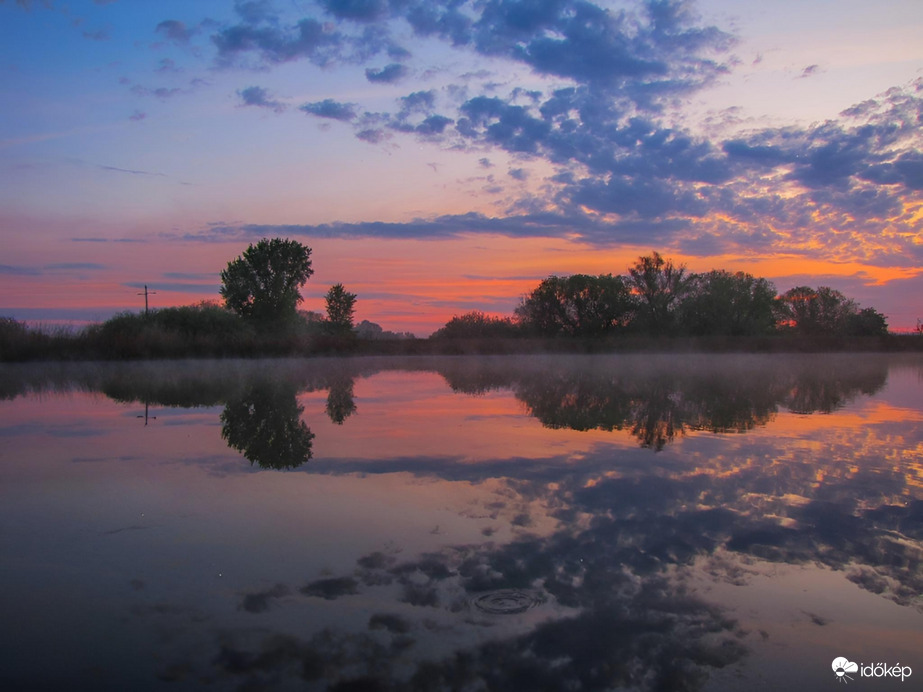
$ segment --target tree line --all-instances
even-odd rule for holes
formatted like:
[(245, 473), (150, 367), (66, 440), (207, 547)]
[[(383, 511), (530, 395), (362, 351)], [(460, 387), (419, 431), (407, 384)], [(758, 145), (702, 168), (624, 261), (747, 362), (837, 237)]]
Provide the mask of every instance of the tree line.
[(624, 334), (655, 336), (763, 336), (773, 334), (859, 336), (879, 336), (888, 334), (887, 318), (872, 307), (863, 308), (839, 291), (823, 286), (816, 288), (801, 285), (779, 295), (772, 281), (739, 271), (714, 270), (704, 273), (691, 273), (655, 251), (638, 259), (625, 274), (550, 276), (522, 298), (512, 317), (494, 317), (475, 311), (456, 316), (432, 336), (439, 338), (476, 338), (524, 335), (547, 337), (597, 337)]
[[(241, 356), (284, 355), (345, 350), (359, 337), (354, 322), (357, 296), (339, 283), (331, 286), (324, 296), (326, 314), (298, 310), (302, 299), (301, 288), (314, 273), (310, 248), (294, 240), (264, 238), (230, 261), (221, 273), (220, 302), (207, 301), (194, 305), (150, 309), (140, 314), (128, 311), (117, 314), (104, 322), (76, 330), (62, 328), (52, 331), (31, 327), (10, 318), (0, 318), (0, 360), (59, 359), (81, 358), (118, 359), (205, 356)], [(364, 321), (358, 332), (384, 338), (387, 334), (377, 325)]]
[(248, 356), (351, 352), (416, 353), (456, 351), (459, 345), (445, 342), (454, 339), (480, 339), (487, 351), (510, 348), (507, 337), (534, 337), (534, 348), (550, 347), (549, 338), (564, 347), (568, 336), (579, 347), (581, 339), (628, 335), (652, 337), (701, 336), (743, 337), (788, 334), (803, 336), (882, 336), (888, 333), (886, 317), (873, 308), (863, 308), (834, 288), (799, 286), (779, 295), (771, 281), (745, 273), (716, 270), (698, 275), (655, 252), (637, 259), (625, 274), (550, 276), (523, 297), (511, 317), (498, 317), (475, 311), (455, 316), (427, 340), (414, 339), (412, 334), (388, 332), (367, 320), (355, 325), (356, 295), (337, 282), (324, 295), (325, 313), (300, 310), (301, 288), (314, 273), (310, 248), (294, 240), (264, 238), (230, 261), (221, 273), (220, 304), (209, 300), (200, 304), (121, 313), (78, 331), (62, 329), (52, 333), (0, 316), (0, 361), (85, 358), (102, 359)]

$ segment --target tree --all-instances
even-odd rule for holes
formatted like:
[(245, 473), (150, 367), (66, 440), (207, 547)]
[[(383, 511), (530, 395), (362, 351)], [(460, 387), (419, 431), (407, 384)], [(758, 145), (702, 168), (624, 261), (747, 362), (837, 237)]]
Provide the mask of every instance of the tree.
[(631, 319), (635, 306), (634, 301), (626, 284), (620, 276), (605, 275), (595, 276), (578, 274), (567, 277), (552, 276), (546, 279), (524, 299), (516, 310), (516, 315), (521, 325), (527, 330), (546, 335), (599, 336), (625, 326)]
[(887, 320), (885, 316), (870, 306), (848, 316), (846, 325), (847, 333), (852, 336), (886, 336), (888, 332)]
[(223, 437), (230, 447), (238, 450), (251, 462), (268, 469), (284, 469), (295, 468), (312, 458), (314, 434), (301, 418), (303, 410), (296, 397), (296, 387), (288, 382), (279, 383), (260, 381), (250, 386), (239, 396), (229, 400), (220, 416)]
[(634, 293), (639, 297), (641, 304), (638, 317), (642, 328), (655, 335), (668, 333), (673, 325), (675, 308), (686, 289), (688, 281), (684, 266), (675, 266), (671, 260), (666, 260), (654, 250), (651, 255), (639, 257), (636, 263), (629, 270), (628, 282)]
[(333, 377), (330, 383), (325, 409), (330, 421), (341, 426), (349, 416), (356, 412), (357, 408), (354, 398), (354, 379), (347, 375), (338, 374)]
[(273, 239), (269, 240), (264, 238), (254, 245), (250, 245), (242, 255), (230, 262), (225, 270), (221, 272), (222, 285), (220, 293), (229, 309), (246, 318), (266, 324), (282, 324), (294, 318), (298, 304), (302, 298), (299, 290), (313, 273), (310, 257), (311, 249), (294, 240)]
[(714, 270), (704, 274), (693, 274), (689, 278), (685, 293), (678, 307), (679, 321), (684, 331), (695, 336), (713, 335), (736, 336), (758, 335), (771, 333), (775, 326), (774, 308), (776, 293), (775, 287), (770, 281), (742, 272), (731, 273), (723, 270)]
[(502, 317), (494, 317), (479, 311), (471, 311), (460, 315), (454, 316), (441, 328), (432, 334), (432, 338), (462, 339), (467, 338), (505, 338), (517, 335), (517, 329), (510, 318)]
[(806, 286), (800, 286), (789, 290), (780, 297), (778, 305), (779, 320), (782, 325), (787, 325), (802, 335), (843, 334), (847, 332), (850, 316), (859, 312), (855, 302), (845, 297), (840, 291), (827, 287), (820, 287), (816, 290)]
[(331, 287), (325, 296), (327, 316), (326, 324), (332, 333), (350, 333), (353, 327), (354, 309), (357, 295), (348, 292), (342, 284), (338, 283)]

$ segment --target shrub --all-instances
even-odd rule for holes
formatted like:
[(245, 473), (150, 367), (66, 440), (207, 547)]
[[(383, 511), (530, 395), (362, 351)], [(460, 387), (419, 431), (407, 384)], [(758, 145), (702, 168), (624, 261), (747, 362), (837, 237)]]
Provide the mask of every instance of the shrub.
[(492, 317), (478, 311), (472, 311), (459, 316), (455, 316), (442, 328), (433, 334), (432, 338), (451, 339), (484, 338), (501, 338), (515, 336), (518, 332), (516, 325), (508, 318)]

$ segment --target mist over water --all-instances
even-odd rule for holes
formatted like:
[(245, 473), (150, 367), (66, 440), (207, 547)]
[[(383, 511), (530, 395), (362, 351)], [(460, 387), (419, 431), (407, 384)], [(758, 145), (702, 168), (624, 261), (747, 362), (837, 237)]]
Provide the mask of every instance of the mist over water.
[(832, 685), (832, 659), (898, 661), (923, 671), (923, 372), (920, 356), (839, 355), (766, 355), (457, 357), (51, 364), (0, 367), (0, 547), (4, 621), (0, 680), (6, 688), (132, 689), (394, 689), (739, 689), (741, 684)]

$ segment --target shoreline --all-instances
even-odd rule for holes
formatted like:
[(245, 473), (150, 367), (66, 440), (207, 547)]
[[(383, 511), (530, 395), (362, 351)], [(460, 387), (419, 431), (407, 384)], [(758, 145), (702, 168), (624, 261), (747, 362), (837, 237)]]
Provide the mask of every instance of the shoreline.
[(85, 342), (78, 337), (50, 337), (11, 347), (0, 343), (0, 363), (72, 361), (127, 361), (241, 358), (391, 356), (572, 354), (769, 353), (877, 353), (923, 352), (923, 335), (892, 334), (872, 337), (775, 335), (754, 337), (671, 337), (617, 336), (598, 338), (538, 338), (524, 337), (453, 339), (439, 338), (415, 339), (365, 339), (334, 337), (283, 336), (243, 342), (228, 340), (220, 343), (195, 339), (178, 339), (167, 342), (155, 339), (116, 343)]

